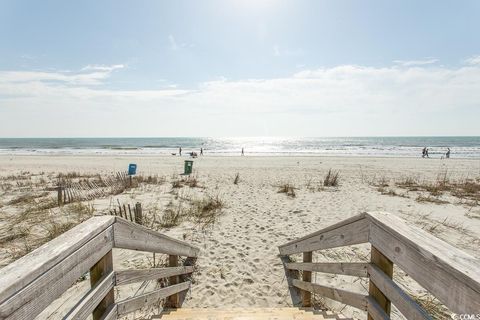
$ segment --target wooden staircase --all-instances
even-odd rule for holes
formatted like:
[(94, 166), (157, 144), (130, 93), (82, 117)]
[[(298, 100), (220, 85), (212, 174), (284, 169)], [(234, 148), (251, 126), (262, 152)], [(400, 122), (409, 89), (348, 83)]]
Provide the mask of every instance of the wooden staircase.
[(152, 317), (152, 319), (177, 320), (188, 320), (192, 319), (209, 320), (229, 320), (264, 319), (276, 320), (299, 319), (297, 320), (310, 319), (314, 319), (318, 320), (327, 319), (344, 319), (330, 312), (320, 311), (309, 308), (284, 307), (282, 308), (190, 308), (168, 309), (162, 312), (162, 314), (156, 317)]
[[(452, 312), (474, 317), (480, 311), (480, 260), (468, 255), (426, 232), (408, 225), (393, 215), (382, 212), (368, 212), (350, 218), (313, 233), (279, 246), (280, 257), (286, 270), (286, 277), (293, 304), (305, 308), (257, 308), (253, 307), (209, 309), (201, 308), (180, 308), (184, 298), (191, 286), (190, 276), (195, 270), (195, 260), (201, 250), (183, 241), (174, 239), (119, 217), (103, 216), (93, 217), (0, 270), (0, 320), (17, 320), (46, 319), (40, 315), (49, 305), (88, 272), (90, 276), (90, 288), (71, 309), (60, 315), (65, 320), (108, 320), (123, 319), (147, 307), (162, 305), (169, 308), (149, 319), (343, 319), (338, 315), (323, 311), (312, 310), (312, 293), (364, 311), (369, 320), (389, 320), (392, 304), (408, 319), (432, 320), (432, 316), (392, 278), (394, 266), (400, 269), (441, 302)], [(116, 248), (163, 254), (168, 255), (168, 266), (143, 269), (114, 270), (111, 251)], [(319, 262), (312, 257), (316, 251), (358, 244), (370, 244), (370, 261)], [(369, 284), (368, 292), (353, 292), (333, 286), (312, 281), (312, 272), (327, 273), (344, 276), (368, 278)], [(162, 278), (162, 286), (129, 297), (123, 300), (115, 300), (114, 287), (157, 280)], [(289, 256), (303, 254), (303, 261), (294, 260)]]

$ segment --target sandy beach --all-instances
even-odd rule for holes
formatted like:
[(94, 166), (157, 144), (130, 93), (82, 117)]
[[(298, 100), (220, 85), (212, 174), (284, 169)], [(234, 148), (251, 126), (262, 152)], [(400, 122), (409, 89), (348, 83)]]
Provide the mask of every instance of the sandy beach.
[[(271, 307), (292, 306), (282, 264), (278, 256), (279, 245), (365, 211), (387, 211), (449, 243), (475, 257), (480, 259), (480, 206), (477, 199), (449, 191), (434, 193), (405, 185), (405, 181), (414, 181), (419, 185), (434, 184), (443, 179), (459, 183), (480, 178), (480, 160), (403, 158), (321, 157), (201, 157), (194, 160), (195, 186), (182, 185), (174, 189), (174, 182), (180, 179), (186, 157), (165, 156), (161, 157), (83, 156), (5, 156), (0, 156), (0, 235), (6, 235), (16, 231), (21, 224), (12, 225), (32, 202), (25, 203), (13, 201), (23, 195), (49, 192), (42, 197), (56, 199), (55, 191), (45, 191), (47, 185), (54, 184), (57, 174), (72, 172), (91, 175), (108, 175), (117, 171), (125, 171), (130, 163), (136, 163), (138, 175), (159, 177), (156, 183), (143, 183), (120, 194), (84, 202), (94, 214), (107, 214), (118, 202), (132, 204), (140, 202), (146, 215), (146, 225), (175, 238), (184, 240), (200, 248), (201, 253), (196, 265), (193, 286), (184, 303), (184, 307)], [(168, 208), (187, 212), (191, 205), (202, 199), (217, 199), (222, 203), (212, 224), (202, 225), (184, 217), (171, 227), (163, 227), (160, 223)], [(0, 265), (4, 266), (20, 255), (26, 243), (35, 246), (36, 240), (44, 236), (33, 217), (31, 226), (26, 220), (24, 227), (34, 230), (27, 235), (12, 239), (2, 238), (0, 245)], [(366, 247), (341, 248), (314, 255), (314, 261), (358, 261), (366, 259)], [(115, 268), (152, 265), (152, 257), (141, 253), (117, 250), (114, 254)], [(363, 291), (367, 283), (353, 278), (325, 275), (316, 277), (314, 281)], [(335, 187), (323, 187), (323, 179), (329, 169), (339, 172), (339, 185)], [(45, 216), (54, 219), (69, 219), (67, 205), (60, 209), (52, 207)], [(59, 313), (69, 305), (65, 294), (46, 311)], [(88, 287), (88, 281), (80, 281), (68, 294), (76, 294)], [(415, 284), (406, 275), (396, 274), (401, 283), (415, 289)], [(119, 297), (128, 296), (138, 292), (138, 287), (131, 287), (117, 293)], [(280, 186), (292, 185), (294, 196), (279, 192)], [(361, 317), (361, 312), (344, 309), (344, 313)], [(321, 301), (334, 308), (342, 308), (327, 301)], [(29, 184), (17, 184), (26, 180), (36, 182)], [(233, 183), (238, 173), (238, 184)]]

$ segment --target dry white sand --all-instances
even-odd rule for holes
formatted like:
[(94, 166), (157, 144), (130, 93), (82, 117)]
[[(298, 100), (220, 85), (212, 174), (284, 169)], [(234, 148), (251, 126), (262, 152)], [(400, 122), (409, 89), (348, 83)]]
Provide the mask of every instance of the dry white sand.
[[(206, 195), (219, 196), (226, 204), (216, 224), (204, 231), (189, 222), (162, 232), (179, 239), (183, 239), (201, 248), (193, 285), (184, 305), (188, 307), (270, 307), (291, 306), (291, 301), (282, 264), (278, 256), (278, 246), (288, 241), (318, 230), (364, 211), (388, 211), (480, 259), (480, 206), (473, 206), (463, 203), (457, 198), (447, 195), (440, 197), (450, 203), (442, 204), (415, 201), (419, 193), (397, 188), (392, 189), (406, 197), (382, 195), (370, 182), (384, 178), (392, 183), (409, 176), (432, 181), (446, 170), (450, 179), (480, 178), (480, 160), (388, 158), (319, 157), (205, 157), (194, 159), (194, 172), (204, 189), (183, 187), (179, 192), (184, 196), (199, 197)], [(160, 186), (139, 188), (117, 197), (94, 201), (94, 206), (100, 211), (107, 209), (117, 199), (131, 203), (141, 201), (145, 211), (160, 212), (172, 198), (170, 181), (183, 170), (183, 162), (186, 158), (172, 157), (69, 156), (0, 156), (0, 175), (8, 175), (22, 171), (39, 172), (63, 172), (74, 171), (94, 173), (106, 173), (126, 169), (130, 162), (137, 163), (139, 174), (158, 174), (167, 177), (167, 183)], [(323, 255), (316, 252), (314, 259), (346, 260), (359, 260), (366, 252), (364, 248), (343, 248)], [(340, 278), (327, 275), (318, 275), (315, 281), (361, 290), (367, 283), (346, 277)], [(115, 252), (115, 267), (122, 268), (146, 265), (138, 253)], [(338, 188), (330, 188), (320, 191), (311, 191), (312, 187), (319, 185), (329, 168), (340, 171), (340, 184)], [(277, 192), (278, 186), (284, 183), (293, 184), (297, 189), (295, 198)], [(413, 287), (413, 281), (402, 275), (400, 281)], [(241, 180), (236, 186), (232, 183), (237, 172)]]

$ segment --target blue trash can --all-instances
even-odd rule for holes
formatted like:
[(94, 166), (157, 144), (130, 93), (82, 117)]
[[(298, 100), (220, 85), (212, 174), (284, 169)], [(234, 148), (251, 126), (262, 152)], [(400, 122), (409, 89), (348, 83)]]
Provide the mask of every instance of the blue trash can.
[(131, 176), (136, 174), (137, 165), (135, 164), (129, 164), (128, 171), (128, 175), (130, 175)]

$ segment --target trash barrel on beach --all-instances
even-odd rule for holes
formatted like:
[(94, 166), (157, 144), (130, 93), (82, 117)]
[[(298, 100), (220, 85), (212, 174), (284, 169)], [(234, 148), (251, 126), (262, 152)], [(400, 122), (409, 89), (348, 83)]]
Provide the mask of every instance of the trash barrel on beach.
[(184, 175), (190, 175), (192, 173), (193, 165), (193, 161), (191, 160), (185, 160), (184, 167)]
[(129, 176), (136, 175), (136, 173), (137, 165), (135, 164), (129, 164), (128, 170), (128, 174)]

